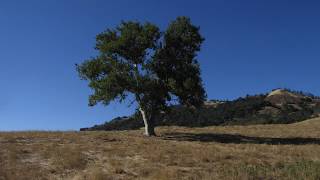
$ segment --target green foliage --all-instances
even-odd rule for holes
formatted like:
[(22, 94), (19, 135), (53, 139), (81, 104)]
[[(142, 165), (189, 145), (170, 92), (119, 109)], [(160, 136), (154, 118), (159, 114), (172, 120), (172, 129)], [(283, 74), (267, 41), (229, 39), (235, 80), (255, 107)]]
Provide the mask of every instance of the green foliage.
[(169, 90), (175, 95), (178, 96), (181, 104), (193, 105), (200, 106), (205, 99), (205, 94), (200, 77), (200, 70), (198, 62), (196, 58), (196, 52), (200, 50), (200, 47), (204, 39), (199, 33), (199, 27), (196, 27), (191, 24), (190, 19), (183, 17), (178, 17), (176, 21), (172, 22), (169, 27), (164, 36), (164, 43), (163, 47), (156, 52), (154, 61), (153, 61), (152, 65), (153, 70), (157, 73), (158, 77), (165, 81)]
[(90, 59), (77, 66), (77, 71), (82, 79), (89, 81), (89, 87), (93, 89), (94, 93), (89, 97), (89, 105), (93, 106), (100, 102), (107, 105), (113, 100), (117, 100), (121, 102), (129, 95), (133, 95), (139, 106), (151, 114), (157, 113), (161, 110), (165, 110), (168, 105), (177, 99), (180, 103), (190, 106), (200, 106), (206, 98), (205, 92), (202, 83), (198, 61), (196, 58), (201, 45), (204, 40), (199, 32), (199, 27), (192, 25), (190, 19), (186, 17), (178, 17), (175, 21), (171, 22), (168, 28), (165, 32), (161, 32), (156, 25), (149, 23), (142, 24), (134, 21), (123, 22), (114, 29), (109, 29), (97, 35), (96, 40), (96, 48), (99, 52), (98, 56)]

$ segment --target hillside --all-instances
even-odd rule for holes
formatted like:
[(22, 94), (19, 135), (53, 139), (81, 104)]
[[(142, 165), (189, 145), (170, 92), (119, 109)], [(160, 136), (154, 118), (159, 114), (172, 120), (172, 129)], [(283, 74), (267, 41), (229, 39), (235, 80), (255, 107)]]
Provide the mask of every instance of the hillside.
[(146, 138), (141, 134), (141, 130), (121, 131), (59, 132), (16, 132), (0, 133), (0, 180), (59, 179), (91, 180), (150, 179), (168, 180), (185, 179), (285, 179), (290, 180), (299, 179), (318, 180), (320, 176), (320, 118), (316, 118), (298, 123), (286, 124), (235, 126), (214, 126), (202, 128), (170, 127), (166, 126), (157, 128), (158, 137)]
[[(198, 109), (191, 109), (181, 106), (175, 106), (171, 107), (169, 112), (163, 114), (156, 118), (156, 124), (160, 126), (174, 126), (197, 127), (202, 127), (216, 125), (232, 125), (236, 124), (240, 125), (259, 124), (286, 124), (300, 121), (319, 116), (320, 112), (320, 98), (309, 93), (305, 93), (298, 91), (294, 91), (286, 89), (275, 89), (269, 93), (244, 97), (231, 101), (219, 101), (215, 100), (206, 102), (202, 108)], [(90, 128), (82, 128), (81, 131), (90, 130), (126, 130), (135, 129), (143, 127), (143, 124), (139, 112), (129, 117), (119, 117), (100, 125), (96, 125)]]

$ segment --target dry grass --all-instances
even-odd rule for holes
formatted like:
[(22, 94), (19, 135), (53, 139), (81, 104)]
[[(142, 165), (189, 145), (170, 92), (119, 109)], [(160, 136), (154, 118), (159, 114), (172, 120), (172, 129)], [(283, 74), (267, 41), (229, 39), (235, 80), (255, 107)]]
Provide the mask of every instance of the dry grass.
[(142, 131), (104, 132), (20, 132), (0, 133), (0, 180), (39, 179), (76, 179), (80, 180), (125, 179), (320, 179), (320, 118), (299, 123), (288, 125), (270, 125), (238, 126), (195, 128), (167, 127), (157, 127), (158, 137), (146, 138), (141, 135)]

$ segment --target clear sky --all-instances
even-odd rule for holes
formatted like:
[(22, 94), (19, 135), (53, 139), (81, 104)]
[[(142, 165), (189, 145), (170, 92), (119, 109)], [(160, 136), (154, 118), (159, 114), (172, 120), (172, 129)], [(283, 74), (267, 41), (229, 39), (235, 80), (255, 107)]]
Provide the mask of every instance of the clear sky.
[(232, 99), (248, 94), (263, 93), (278, 87), (284, 87), (311, 92), (320, 96), (319, 70), (320, 66), (320, 1), (314, 0), (201, 0), (194, 1), (184, 0), (163, 0), (159, 1), (151, 0), (119, 0), (115, 1), (101, 0), (1, 0), (0, 6), (0, 130), (75, 130), (97, 124), (118, 116), (128, 115), (133, 112), (134, 107), (128, 108), (127, 105), (112, 104), (108, 107), (98, 106), (89, 108), (87, 100), (91, 91), (87, 86), (87, 82), (80, 80), (75, 70), (75, 63), (80, 63), (87, 58), (94, 56), (95, 35), (109, 27), (113, 27), (123, 20), (130, 20), (149, 21), (159, 25), (163, 31), (170, 21), (181, 15), (189, 16), (193, 23), (201, 27), (201, 32), (206, 40), (199, 55), (202, 71), (202, 76), (209, 99)]

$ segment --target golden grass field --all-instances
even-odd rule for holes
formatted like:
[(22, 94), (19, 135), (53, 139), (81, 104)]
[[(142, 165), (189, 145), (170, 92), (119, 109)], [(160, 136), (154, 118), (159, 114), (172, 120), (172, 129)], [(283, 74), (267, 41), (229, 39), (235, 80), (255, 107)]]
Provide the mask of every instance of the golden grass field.
[(287, 125), (266, 125), (213, 127), (199, 128), (165, 127), (157, 128), (158, 137), (147, 138), (141, 134), (143, 130), (111, 132), (6, 132), (0, 133), (0, 180), (41, 179), (86, 179), (90, 180), (109, 179), (214, 179), (320, 179), (320, 119), (313, 119), (299, 123)]

